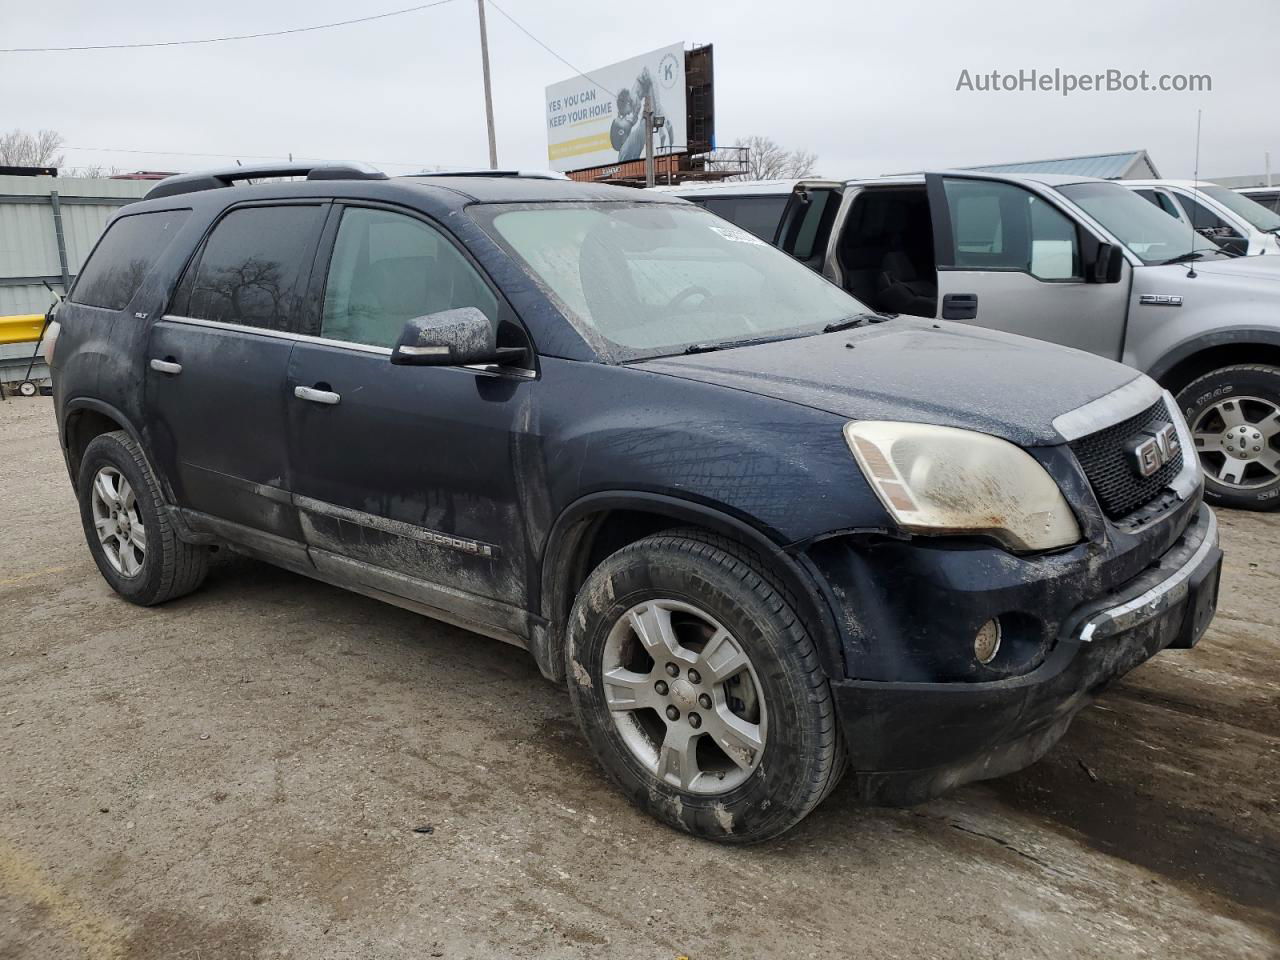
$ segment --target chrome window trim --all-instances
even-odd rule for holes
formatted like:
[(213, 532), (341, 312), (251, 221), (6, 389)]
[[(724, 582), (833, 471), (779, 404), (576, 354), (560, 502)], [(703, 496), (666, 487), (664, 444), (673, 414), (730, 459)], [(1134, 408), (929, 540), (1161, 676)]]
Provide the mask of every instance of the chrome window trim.
[[(165, 313), (159, 320), (190, 325), (265, 336), (277, 339), (314, 344), (390, 357), (393, 351), (389, 348), (348, 341), (257, 327), (251, 325), (209, 320)], [(536, 371), (523, 368), (501, 366), (496, 364), (475, 364), (456, 366), (441, 366), (437, 369), (463, 370), (491, 376), (510, 377), (521, 379), (537, 379)]]

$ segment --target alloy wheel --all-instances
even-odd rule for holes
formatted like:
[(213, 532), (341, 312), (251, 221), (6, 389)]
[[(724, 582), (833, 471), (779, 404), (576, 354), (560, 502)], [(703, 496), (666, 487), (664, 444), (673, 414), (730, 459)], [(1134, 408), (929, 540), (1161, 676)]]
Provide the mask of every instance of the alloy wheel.
[(1265, 486), (1280, 478), (1280, 450), (1275, 447), (1275, 439), (1280, 436), (1280, 407), (1271, 401), (1252, 396), (1237, 396), (1221, 400), (1203, 410), (1192, 425), (1192, 435), (1196, 450), (1207, 475), (1222, 485), (1243, 489)]
[(602, 668), (604, 697), (618, 732), (634, 758), (658, 778), (675, 787), (696, 794), (722, 794), (744, 783), (761, 762), (767, 736), (767, 714), (760, 681), (743, 645), (709, 614), (685, 602), (656, 598), (631, 607), (614, 625), (604, 645)]
[(94, 527), (108, 562), (115, 571), (125, 577), (136, 577), (142, 569), (145, 560), (147, 544), (146, 531), (135, 494), (129, 482), (117, 468), (103, 465), (95, 474), (91, 492), (91, 498)]

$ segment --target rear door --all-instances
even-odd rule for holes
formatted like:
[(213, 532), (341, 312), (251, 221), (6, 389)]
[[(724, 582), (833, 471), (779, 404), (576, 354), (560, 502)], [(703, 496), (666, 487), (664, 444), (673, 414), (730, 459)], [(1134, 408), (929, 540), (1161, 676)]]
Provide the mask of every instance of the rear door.
[(836, 181), (807, 180), (797, 184), (789, 197), (774, 239), (774, 244), (817, 272), (823, 272), (832, 228), (841, 203), (844, 184)]
[(242, 543), (279, 549), (296, 559), (305, 557), (296, 512), (291, 506), (286, 423), (286, 375), (299, 317), (299, 301), (307, 285), (326, 203), (250, 204), (230, 209), (215, 224), (187, 268), (165, 316), (153, 326), (149, 341), (146, 396), (156, 464), (172, 481), (179, 506), (193, 512), (192, 521)]
[(435, 223), (395, 208), (334, 204), (310, 297), (318, 307), (290, 360), (287, 396), (295, 500), (312, 560), (319, 570), (339, 582), (407, 599), (502, 638), (524, 637), (529, 561), (522, 493), (529, 469), (527, 461), (536, 380), (532, 370), (392, 365), (389, 354), (407, 320), (448, 309), (476, 306), (497, 325), (499, 345), (530, 346), (527, 336), (511, 311), (463, 250)]
[(938, 275), (939, 316), (949, 319), (1059, 343), (1115, 359), (1120, 359), (1132, 269), (1125, 263), (1120, 283), (1090, 283), (1085, 281), (1085, 267), (1096, 257), (1098, 238), (1044, 195), (1015, 183), (993, 179), (931, 174), (926, 177), (933, 226)]

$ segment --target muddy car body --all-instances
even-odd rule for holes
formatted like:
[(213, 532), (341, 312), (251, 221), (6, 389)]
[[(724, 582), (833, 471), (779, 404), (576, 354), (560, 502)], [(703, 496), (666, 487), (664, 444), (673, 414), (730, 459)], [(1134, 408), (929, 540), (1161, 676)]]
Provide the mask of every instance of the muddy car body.
[(525, 177), (397, 178), (330, 167), (290, 172), (308, 179), (236, 187), (246, 170), (168, 180), (113, 221), (56, 317), (60, 332), (52, 353), (57, 421), (90, 547), (106, 580), (130, 601), (150, 605), (196, 588), (215, 544), (526, 647), (548, 679), (567, 683), (583, 730), (600, 763), (638, 805), (681, 829), (736, 842), (773, 837), (805, 816), (849, 769), (866, 801), (906, 803), (1026, 765), (1048, 749), (1097, 688), (1164, 648), (1193, 645), (1212, 616), (1221, 553), (1184, 423), (1169, 398), (1148, 378), (1120, 364), (1011, 335), (876, 313), (758, 239), (677, 198)]

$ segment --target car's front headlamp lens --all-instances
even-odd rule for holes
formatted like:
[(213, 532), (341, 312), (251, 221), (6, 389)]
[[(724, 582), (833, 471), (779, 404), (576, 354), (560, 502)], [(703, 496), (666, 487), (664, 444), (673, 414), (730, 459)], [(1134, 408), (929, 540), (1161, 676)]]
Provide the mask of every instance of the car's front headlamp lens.
[(898, 524), (905, 530), (930, 534), (987, 534), (1014, 551), (1033, 551), (1057, 548), (1077, 542), (1081, 535), (1076, 519), (1056, 483), (1036, 460), (1013, 443), (985, 434), (955, 428), (900, 422), (866, 421), (848, 423), (844, 430), (846, 440), (868, 480)]

